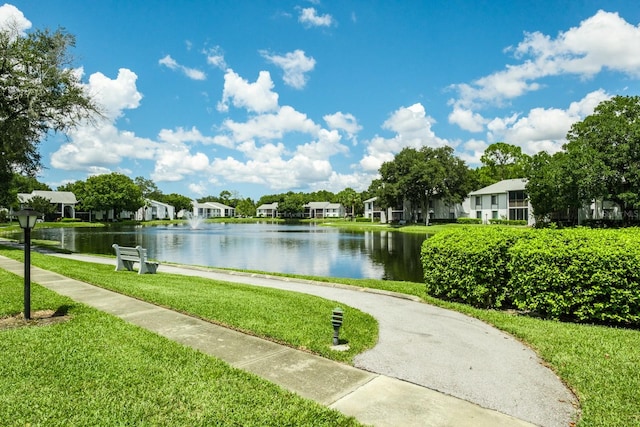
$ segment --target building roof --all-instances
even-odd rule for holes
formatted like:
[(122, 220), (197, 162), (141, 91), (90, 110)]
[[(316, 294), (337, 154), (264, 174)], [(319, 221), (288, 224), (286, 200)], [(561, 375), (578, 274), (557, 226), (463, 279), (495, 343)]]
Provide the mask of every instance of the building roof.
[(523, 178), (519, 178), (515, 179), (510, 179), (501, 181), (475, 191), (469, 193), (470, 196), (479, 195), (495, 194), (504, 193), (511, 191), (521, 191), (525, 190), (527, 180)]
[(331, 203), (329, 202), (310, 202), (306, 204), (303, 206), (312, 209), (325, 209)]
[(170, 208), (175, 209), (173, 206), (166, 203), (155, 200), (150, 199), (146, 199), (146, 201), (150, 203), (150, 204), (163, 206), (166, 208)]
[(377, 199), (377, 197), (373, 197), (371, 198), (366, 200), (365, 199), (363, 203), (368, 203), (375, 202)]
[(75, 194), (71, 192), (59, 191), (51, 191), (35, 190), (30, 193), (19, 193), (18, 198), (21, 203), (25, 203), (29, 201), (34, 197), (38, 196), (50, 200), (51, 203), (58, 204), (67, 204), (69, 205), (78, 203)]
[(233, 209), (235, 209), (231, 207), (217, 202), (206, 202), (202, 203), (197, 203), (194, 205), (198, 208), (210, 208), (224, 210)]
[(269, 203), (260, 205), (257, 209), (259, 210), (276, 209), (277, 209), (278, 205), (278, 202), (273, 202), (275, 203)]

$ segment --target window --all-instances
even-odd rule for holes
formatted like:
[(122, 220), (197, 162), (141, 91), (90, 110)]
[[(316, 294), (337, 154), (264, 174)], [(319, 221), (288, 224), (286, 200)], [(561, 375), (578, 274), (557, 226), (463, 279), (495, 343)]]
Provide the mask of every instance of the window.
[(496, 206), (498, 203), (498, 196), (496, 195), (491, 195), (491, 204), (492, 206)]
[(525, 192), (522, 190), (518, 191), (513, 191), (509, 192), (509, 207), (514, 208), (520, 208), (527, 207), (527, 198)]
[(476, 214), (476, 218), (478, 219), (482, 219), (482, 213), (481, 211), (477, 211)]
[(509, 212), (509, 219), (512, 220), (527, 220), (528, 222), (528, 209), (526, 208), (518, 208), (516, 209), (510, 209)]
[(500, 218), (498, 216), (498, 212), (499, 211), (496, 210), (492, 211), (492, 219), (496, 219)]
[(482, 200), (481, 196), (475, 196), (475, 205), (477, 208), (482, 206)]

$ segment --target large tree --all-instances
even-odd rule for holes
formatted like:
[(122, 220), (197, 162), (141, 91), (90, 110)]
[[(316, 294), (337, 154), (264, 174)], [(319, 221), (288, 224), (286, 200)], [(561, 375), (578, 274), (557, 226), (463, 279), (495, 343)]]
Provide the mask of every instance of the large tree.
[(303, 193), (297, 193), (289, 192), (284, 196), (284, 200), (280, 203), (279, 201), (278, 210), (283, 216), (288, 217), (294, 217), (304, 212), (305, 197)]
[(74, 193), (78, 202), (76, 206), (76, 211), (85, 211), (90, 210), (84, 207), (83, 201), (86, 193), (85, 188), (85, 181), (78, 181), (70, 182), (57, 187), (57, 191), (66, 191)]
[(567, 136), (566, 152), (573, 160), (576, 169), (580, 175), (580, 196), (583, 201), (592, 201), (596, 199), (614, 200), (623, 210), (640, 208), (640, 96), (617, 96), (599, 104), (595, 109), (593, 114), (572, 126)]
[(123, 211), (135, 211), (144, 205), (141, 189), (128, 177), (119, 173), (113, 172), (113, 173), (94, 176), (88, 178), (84, 186), (84, 197), (82, 201), (83, 207), (88, 210), (105, 211), (113, 209), (116, 217)]
[(72, 60), (68, 50), (76, 44), (74, 37), (61, 29), (52, 32), (48, 30), (37, 30), (24, 37), (16, 27), (15, 29), (0, 30), (0, 201), (0, 205), (10, 205), (14, 195), (10, 192), (11, 178), (15, 172), (32, 177), (41, 168), (41, 157), (37, 147), (50, 131), (65, 132), (99, 111), (97, 106), (81, 85), (79, 72), (71, 68)]
[(343, 205), (349, 209), (352, 220), (355, 220), (356, 212), (356, 206), (362, 203), (362, 200), (359, 193), (358, 193), (353, 189), (349, 187), (339, 192), (336, 196), (338, 201)]
[(497, 142), (488, 146), (481, 157), (482, 166), (476, 170), (476, 177), (481, 188), (503, 180), (520, 178), (524, 177), (531, 159), (527, 154), (523, 153), (520, 147), (503, 142)]
[(134, 179), (134, 183), (140, 188), (143, 198), (146, 198), (154, 200), (160, 201), (163, 195), (161, 190), (157, 186), (153, 180), (139, 176)]
[(166, 203), (174, 207), (176, 212), (180, 212), (182, 210), (188, 211), (192, 211), (193, 207), (193, 203), (191, 199), (186, 196), (181, 195), (176, 193), (169, 193), (171, 194), (161, 196), (158, 201)]
[(379, 193), (383, 202), (383, 206), (391, 206), (396, 205), (407, 199), (415, 209), (421, 208), (427, 225), (429, 217), (428, 213), (430, 201), (436, 196), (446, 204), (460, 203), (471, 189), (471, 183), (469, 170), (465, 163), (454, 155), (451, 147), (446, 146), (438, 148), (423, 147), (419, 150), (412, 148), (405, 148), (395, 156), (394, 160), (384, 163), (380, 168), (381, 179), (379, 185)]
[(564, 152), (559, 152), (552, 155), (542, 151), (531, 158), (527, 174), (528, 181), (526, 187), (527, 192), (537, 223), (564, 221), (576, 225), (578, 220), (577, 213), (582, 204), (580, 193), (581, 171), (576, 168), (572, 158)]
[(256, 206), (251, 198), (247, 198), (239, 201), (236, 206), (236, 214), (245, 217), (250, 217), (255, 216), (256, 212)]

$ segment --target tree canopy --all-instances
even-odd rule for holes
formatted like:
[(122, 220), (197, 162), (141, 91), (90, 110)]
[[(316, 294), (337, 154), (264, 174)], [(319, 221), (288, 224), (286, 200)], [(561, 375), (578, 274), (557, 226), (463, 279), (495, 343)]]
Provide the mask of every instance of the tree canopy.
[[(464, 161), (453, 155), (453, 148), (446, 146), (438, 148), (423, 147), (418, 150), (411, 148), (405, 148), (396, 155), (394, 160), (383, 163), (380, 169), (381, 178), (378, 187), (378, 195), (383, 206), (397, 206), (405, 200), (410, 202), (414, 210), (414, 215), (417, 219), (417, 209), (421, 208), (423, 213), (428, 212), (429, 202), (434, 196), (438, 196), (445, 204), (461, 203), (471, 189), (471, 183), (469, 170)], [(424, 215), (425, 222), (428, 222), (428, 215)]]
[(98, 107), (82, 87), (79, 75), (72, 67), (72, 59), (68, 50), (75, 45), (75, 37), (61, 29), (52, 32), (48, 30), (37, 30), (23, 37), (17, 29), (0, 31), (0, 135), (2, 135), (0, 153), (0, 205), (11, 205), (15, 196), (11, 191), (11, 179), (15, 171), (27, 176), (33, 176), (41, 166), (41, 156), (38, 150), (38, 145), (50, 131), (64, 132), (75, 126), (82, 120), (90, 117), (98, 112)]
[(586, 201), (601, 199), (614, 201), (624, 209), (640, 209), (640, 96), (616, 96), (609, 100), (601, 102), (595, 109), (593, 114), (572, 126), (567, 136), (566, 152), (573, 159), (576, 173), (580, 174), (581, 197)]
[(336, 196), (336, 200), (347, 208), (348, 208), (352, 218), (354, 220), (357, 208), (362, 202), (361, 195), (353, 189), (349, 187), (339, 192)]
[(241, 216), (248, 217), (253, 217), (256, 213), (256, 206), (251, 198), (247, 198), (239, 201), (236, 207), (236, 214)]
[(482, 166), (476, 169), (475, 173), (478, 183), (477, 187), (484, 187), (503, 180), (521, 178), (525, 177), (531, 157), (524, 153), (520, 147), (503, 142), (497, 142), (488, 146), (481, 157)]
[(527, 175), (528, 179), (526, 189), (537, 223), (548, 219), (554, 221), (567, 221), (577, 225), (577, 211), (582, 204), (579, 194), (579, 179), (573, 169), (572, 160), (565, 152), (557, 152), (553, 156), (543, 151), (535, 155), (531, 159)]
[(153, 180), (139, 176), (134, 179), (134, 183), (140, 188), (143, 198), (147, 198), (160, 201), (159, 199), (163, 196), (162, 192), (157, 186)]
[(580, 207), (598, 200), (612, 201), (619, 205), (623, 211), (640, 208), (640, 97), (617, 96), (599, 104), (591, 115), (573, 125), (567, 135), (567, 142), (561, 151), (552, 156), (543, 151), (532, 158), (527, 174), (528, 180), (527, 189), (534, 212), (538, 220), (544, 217), (551, 219), (565, 219), (572, 223), (577, 223), (577, 212)]
[(176, 212), (180, 212), (181, 210), (192, 211), (193, 207), (193, 203), (191, 199), (186, 196), (181, 195), (176, 193), (172, 193), (160, 196), (158, 201), (168, 204), (174, 207)]
[(284, 200), (278, 204), (278, 211), (282, 213), (285, 216), (291, 217), (304, 212), (305, 196), (301, 193), (297, 193), (289, 192), (284, 198)]
[(84, 185), (82, 197), (82, 204), (84, 208), (88, 210), (106, 211), (113, 209), (116, 217), (123, 211), (135, 211), (144, 205), (141, 189), (128, 177), (120, 173), (112, 172), (114, 173), (100, 175), (89, 177)]

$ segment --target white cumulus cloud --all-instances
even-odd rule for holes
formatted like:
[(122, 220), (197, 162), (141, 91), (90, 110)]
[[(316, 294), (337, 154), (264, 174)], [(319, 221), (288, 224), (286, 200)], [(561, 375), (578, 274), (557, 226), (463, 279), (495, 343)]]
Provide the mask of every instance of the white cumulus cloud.
[(327, 124), (329, 128), (342, 131), (346, 133), (348, 139), (355, 141), (355, 135), (363, 128), (358, 123), (356, 117), (349, 113), (346, 114), (341, 112), (336, 113), (323, 116), (323, 118)]
[(454, 85), (459, 97), (451, 101), (455, 111), (450, 115), (450, 121), (468, 130), (479, 129), (479, 124), (474, 113), (469, 111), (487, 105), (500, 105), (504, 102), (538, 90), (545, 86), (539, 81), (544, 78), (565, 75), (575, 75), (582, 79), (590, 78), (605, 69), (621, 73), (635, 78), (640, 76), (640, 26), (635, 26), (627, 22), (616, 13), (600, 10), (593, 16), (581, 22), (579, 26), (560, 33), (555, 38), (538, 32), (526, 33), (524, 39), (514, 48), (506, 49), (512, 52), (519, 63), (508, 65), (504, 69), (477, 79), (473, 82)]
[(24, 36), (26, 31), (32, 27), (32, 23), (27, 19), (21, 11), (11, 4), (5, 4), (0, 7), (0, 31), (16, 31), (19, 36)]
[(315, 8), (301, 8), (300, 13), (298, 19), (302, 24), (308, 27), (329, 27), (334, 25), (335, 21), (333, 17), (329, 14), (319, 15)]
[(488, 130), (487, 137), (490, 142), (502, 141), (521, 147), (526, 154), (534, 154), (542, 150), (552, 153), (559, 151), (566, 142), (566, 135), (573, 124), (584, 119), (588, 115), (592, 114), (596, 105), (612, 97), (602, 90), (598, 90), (590, 93), (580, 100), (572, 103), (567, 109), (551, 108), (532, 108), (526, 116), (513, 115), (505, 118), (496, 118), (487, 125)]
[(368, 141), (366, 154), (360, 162), (361, 169), (369, 172), (377, 171), (384, 162), (393, 160), (394, 156), (404, 148), (409, 147), (418, 149), (424, 146), (436, 148), (448, 145), (447, 141), (436, 136), (431, 127), (436, 121), (427, 114), (420, 102), (409, 107), (402, 107), (397, 110), (384, 122), (382, 127), (395, 133), (395, 137), (387, 138), (377, 136)]
[(314, 69), (316, 62), (314, 58), (306, 56), (304, 51), (298, 49), (292, 52), (287, 53), (284, 55), (272, 55), (265, 51), (260, 52), (263, 57), (283, 70), (284, 74), (283, 79), (286, 84), (296, 89), (300, 89), (304, 88), (308, 80), (307, 73)]
[(252, 112), (259, 113), (274, 111), (278, 108), (278, 94), (272, 91), (274, 84), (268, 71), (261, 71), (256, 82), (251, 83), (241, 77), (231, 69), (228, 69), (224, 78), (224, 85), (222, 99), (218, 105), (218, 110), (223, 112), (228, 110), (229, 100), (237, 108), (244, 108)]
[(222, 129), (230, 133), (226, 136), (237, 143), (255, 139), (266, 140), (281, 139), (286, 133), (293, 132), (299, 132), (316, 135), (320, 128), (305, 114), (297, 111), (289, 106), (283, 106), (274, 113), (262, 114), (251, 118), (245, 122), (237, 122), (227, 118), (223, 124)]
[(121, 116), (124, 109), (134, 109), (138, 107), (142, 98), (142, 94), (137, 89), (136, 83), (137, 79), (137, 75), (129, 69), (121, 68), (115, 80), (110, 78), (99, 72), (92, 74), (89, 78), (89, 82), (86, 88), (88, 92), (102, 108), (102, 112), (108, 119), (113, 120)]

